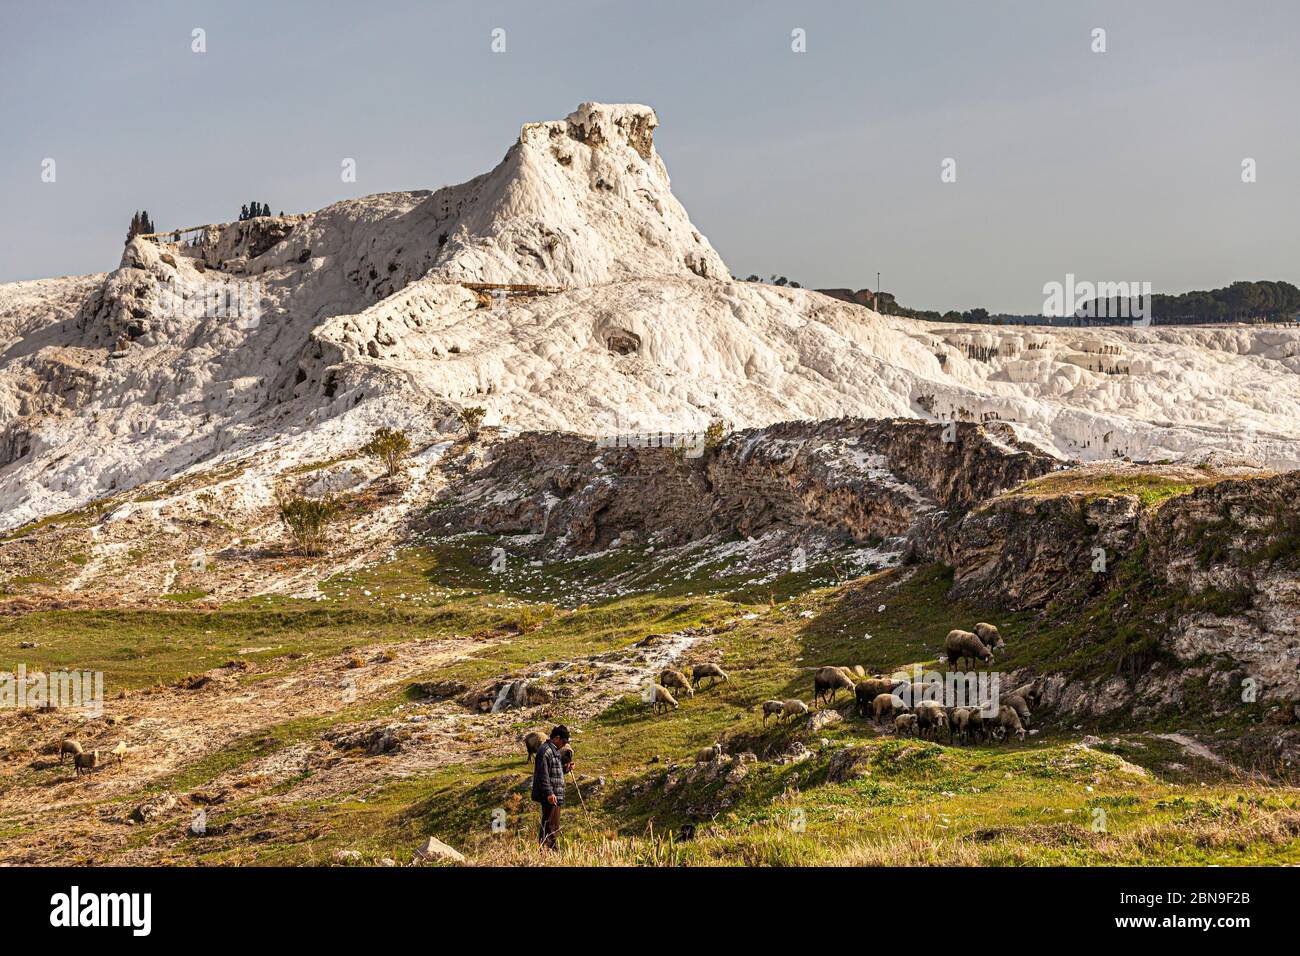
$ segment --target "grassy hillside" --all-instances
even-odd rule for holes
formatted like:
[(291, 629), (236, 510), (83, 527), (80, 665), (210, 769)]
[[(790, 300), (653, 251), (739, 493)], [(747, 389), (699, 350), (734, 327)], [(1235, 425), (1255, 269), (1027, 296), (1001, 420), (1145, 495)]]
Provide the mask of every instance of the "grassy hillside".
[[(117, 843), (87, 848), (85, 862), (327, 863), (338, 850), (356, 851), (358, 862), (410, 861), (414, 847), (432, 833), (482, 863), (538, 862), (520, 733), (563, 720), (575, 729), (582, 803), (571, 792), (562, 862), (665, 864), (880, 863), (1217, 863), (1300, 862), (1300, 792), (1252, 782), (1151, 732), (1176, 728), (1040, 726), (1025, 742), (963, 747), (882, 734), (840, 695), (837, 719), (814, 731), (806, 722), (764, 725), (756, 705), (766, 698), (812, 698), (812, 669), (823, 664), (860, 664), (873, 673), (935, 660), (948, 628), (997, 619), (1010, 646), (1004, 667), (1049, 658), (1069, 636), (1038, 620), (944, 600), (951, 578), (942, 566), (905, 567), (838, 586), (803, 591), (784, 601), (736, 592), (724, 580), (709, 593), (666, 589), (565, 606), (571, 578), (536, 573), (507, 592), (475, 590), (498, 582), (473, 557), (481, 543), (461, 541), (401, 552), (391, 561), (325, 583), (326, 600), (259, 599), (213, 610), (43, 612), (7, 620), (0, 628), (0, 666), (103, 668), (111, 688), (152, 689), (239, 657), (260, 663), (239, 685), (247, 692), (341, 656), (393, 646), (400, 660), (411, 642), (469, 641), (470, 652), (387, 686), (382, 692), (311, 714), (284, 713), (194, 760), (96, 797), (100, 784), (68, 782), (66, 769), (8, 761), (0, 785), (0, 834), (33, 842), (70, 825), (71, 816), (32, 813), (33, 801), (57, 793), (72, 815), (110, 821)], [(634, 690), (604, 701), (591, 716), (574, 720), (562, 701), (482, 719), (424, 699), (411, 688), (424, 681), (474, 682), (517, 675), (554, 661), (584, 662), (575, 679), (609, 666), (600, 661), (648, 637), (691, 628), (706, 635), (688, 656), (720, 660), (731, 678), (654, 717)], [(450, 759), (395, 766), (402, 756), (351, 751), (266, 782), (267, 768), (337, 733), (393, 718), (451, 722)], [(164, 792), (181, 797), (180, 814), (128, 828), (113, 824), (141, 801)], [(202, 836), (187, 831), (190, 809), (212, 788), (226, 791)], [(29, 762), (42, 739), (16, 722), (4, 727), (11, 747), (26, 733)], [(696, 768), (695, 753), (721, 741), (729, 758)], [(791, 581), (776, 581), (772, 595), (800, 591)], [(1103, 730), (1107, 739), (1082, 747), (1085, 732)], [(130, 712), (133, 693), (108, 712)], [(1188, 719), (1178, 730), (1209, 730)]]

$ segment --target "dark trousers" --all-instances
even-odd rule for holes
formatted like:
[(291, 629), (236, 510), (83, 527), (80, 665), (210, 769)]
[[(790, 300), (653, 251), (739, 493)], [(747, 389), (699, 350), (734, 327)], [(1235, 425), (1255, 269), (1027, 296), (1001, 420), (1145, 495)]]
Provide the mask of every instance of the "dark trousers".
[(541, 846), (553, 850), (557, 849), (557, 836), (560, 829), (560, 807), (558, 803), (554, 806), (544, 801), (541, 805), (541, 825), (539, 831), (539, 839)]

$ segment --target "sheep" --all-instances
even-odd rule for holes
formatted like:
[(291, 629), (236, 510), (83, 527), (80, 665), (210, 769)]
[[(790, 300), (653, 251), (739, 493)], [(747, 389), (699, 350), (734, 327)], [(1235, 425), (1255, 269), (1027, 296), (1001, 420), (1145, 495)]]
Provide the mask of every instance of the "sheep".
[(70, 755), (74, 757), (78, 754), (84, 753), (84, 747), (80, 742), (70, 737), (62, 740), (59, 746), (60, 763), (63, 763), (65, 757)]
[(962, 659), (969, 659), (973, 667), (976, 661), (981, 661), (990, 665), (994, 659), (992, 653), (974, 633), (958, 629), (951, 630), (945, 640), (945, 648), (950, 669)]
[(1030, 708), (1037, 707), (1041, 701), (1042, 695), (1041, 680), (1034, 680), (1017, 688), (1012, 691), (1010, 696), (1021, 697)]
[(866, 676), (865, 668), (860, 664), (852, 666), (852, 676), (858, 678), (862, 678)]
[(763, 723), (764, 727), (769, 716), (775, 716), (779, 719), (783, 714), (783, 701), (779, 700), (767, 700), (762, 703)]
[(897, 736), (904, 736), (910, 733), (916, 736), (918, 725), (918, 719), (916, 714), (900, 714), (894, 718), (894, 722), (895, 732)]
[(1000, 703), (1011, 707), (1017, 714), (1024, 725), (1028, 726), (1029, 720), (1031, 716), (1031, 710), (1023, 695), (1017, 692), (1007, 695), (1003, 695), (1000, 699)]
[(797, 699), (783, 701), (782, 707), (783, 719), (790, 717), (805, 716), (809, 714), (809, 709), (805, 703)]
[(711, 663), (702, 663), (694, 666), (692, 670), (692, 678), (697, 686), (698, 686), (703, 678), (708, 677), (713, 678), (714, 683), (720, 680), (725, 682), (729, 680), (729, 675), (718, 665)]
[(922, 702), (934, 702), (943, 696), (943, 687), (941, 683), (925, 682), (914, 682), (910, 684), (904, 683), (894, 691), (902, 696), (907, 703), (914, 708)]
[(970, 709), (965, 707), (954, 707), (949, 714), (949, 741), (951, 744), (955, 738), (960, 743), (965, 743), (970, 726)]
[(986, 715), (981, 706), (970, 706), (968, 710), (968, 717), (967, 732), (972, 741), (978, 741), (982, 735), (986, 739), (992, 739), (992, 731), (996, 721), (996, 715), (992, 716)]
[(885, 678), (869, 678), (857, 683), (855, 687), (855, 695), (859, 714), (864, 717), (871, 713), (874, 701), (878, 695), (893, 693), (900, 682)]
[(995, 726), (1001, 731), (1002, 739), (1005, 740), (1009, 733), (1014, 733), (1018, 739), (1024, 740), (1026, 732), (1015, 709), (1004, 704), (1000, 706)]
[(715, 759), (721, 757), (723, 750), (721, 743), (717, 743), (696, 753), (695, 763), (707, 763), (711, 762)]
[(914, 708), (918, 726), (918, 734), (925, 737), (927, 730), (931, 739), (936, 738), (939, 731), (947, 725), (947, 715), (941, 704), (933, 700), (921, 700), (915, 704)]
[(125, 741), (119, 741), (117, 745), (109, 752), (109, 755), (117, 758), (119, 764), (121, 764), (128, 749)]
[(99, 751), (96, 750), (88, 753), (84, 752), (77, 753), (73, 756), (76, 774), (78, 776), (82, 775), (83, 771), (90, 774), (99, 764)]
[(824, 696), (829, 702), (833, 702), (835, 696), (839, 689), (843, 688), (853, 693), (856, 685), (852, 679), (846, 675), (842, 668), (828, 666), (819, 668), (816, 672), (814, 684), (815, 688), (814, 700), (816, 705)]
[(679, 688), (685, 691), (687, 697), (690, 698), (694, 696), (694, 690), (687, 678), (682, 672), (671, 668), (664, 668), (659, 675), (659, 680), (660, 684), (666, 687), (674, 687)]
[(652, 687), (651, 698), (652, 708), (655, 713), (659, 713), (661, 710), (666, 711), (670, 706), (675, 710), (679, 705), (677, 701), (664, 687), (656, 683)]
[(523, 736), (521, 740), (526, 749), (526, 763), (532, 762), (546, 739), (540, 732), (532, 731)]
[(907, 713), (911, 711), (902, 698), (895, 694), (879, 694), (873, 702), (873, 710), (875, 722), (880, 723), (883, 717), (892, 717), (899, 713)]
[(995, 650), (1005, 646), (1005, 642), (996, 626), (982, 622), (974, 625), (973, 632), (989, 650)]

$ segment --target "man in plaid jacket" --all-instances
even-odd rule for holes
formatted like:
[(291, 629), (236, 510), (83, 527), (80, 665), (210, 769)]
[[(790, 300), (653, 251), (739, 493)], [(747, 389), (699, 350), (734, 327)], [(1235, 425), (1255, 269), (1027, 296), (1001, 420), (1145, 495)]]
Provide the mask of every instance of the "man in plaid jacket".
[(566, 768), (561, 749), (567, 745), (570, 735), (565, 725), (558, 725), (551, 732), (550, 737), (537, 752), (532, 787), (532, 799), (541, 804), (542, 819), (539, 835), (541, 845), (549, 849), (557, 849), (556, 840), (560, 825), (560, 812), (565, 793), (564, 775)]

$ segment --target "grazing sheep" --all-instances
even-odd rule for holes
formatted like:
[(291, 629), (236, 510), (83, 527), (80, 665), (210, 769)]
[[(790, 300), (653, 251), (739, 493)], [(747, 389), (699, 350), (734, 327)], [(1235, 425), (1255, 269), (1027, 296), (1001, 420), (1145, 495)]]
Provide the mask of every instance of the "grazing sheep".
[(861, 716), (870, 715), (876, 696), (893, 693), (900, 682), (885, 678), (869, 678), (857, 683), (855, 687), (855, 694), (858, 711)]
[(573, 762), (573, 750), (571, 746), (566, 743), (559, 749), (559, 756), (561, 761), (562, 767), (565, 772), (569, 771)]
[(914, 708), (922, 702), (937, 702), (943, 695), (944, 690), (941, 683), (925, 682), (914, 682), (910, 684), (904, 683), (894, 691)]
[(1026, 732), (1015, 709), (1006, 705), (1001, 705), (996, 720), (996, 727), (1000, 730), (1003, 741), (1011, 733), (1015, 734), (1017, 738), (1023, 740)]
[(973, 630), (975, 634), (988, 649), (995, 650), (1005, 646), (1005, 642), (996, 626), (991, 624), (981, 622), (976, 624)]
[(722, 681), (729, 681), (729, 676), (721, 667), (712, 663), (705, 663), (695, 665), (692, 670), (692, 678), (698, 687), (702, 679), (706, 677), (713, 678), (713, 682)]
[(1017, 696), (1022, 698), (1030, 708), (1036, 708), (1040, 704), (1042, 696), (1041, 680), (1034, 680), (1017, 688), (1012, 691), (1010, 696)]
[(860, 664), (852, 666), (852, 676), (854, 677), (861, 678), (866, 676), (865, 668)]
[(917, 717), (918, 735), (923, 737), (928, 735), (931, 739), (936, 739), (938, 732), (947, 725), (947, 715), (941, 704), (933, 700), (921, 700), (915, 704), (915, 716)]
[(652, 685), (651, 698), (652, 708), (655, 713), (659, 713), (661, 710), (666, 711), (670, 706), (675, 710), (679, 705), (675, 698), (663, 687), (657, 683)]
[(982, 708), (978, 706), (968, 707), (968, 733), (973, 741), (977, 741), (982, 737), (987, 740), (992, 740), (992, 732), (997, 720), (996, 715), (992, 716), (985, 715)]
[(695, 757), (695, 763), (707, 763), (711, 762), (715, 759), (721, 757), (723, 750), (721, 743), (716, 743), (710, 747), (700, 750)]
[(819, 668), (816, 672), (814, 684), (815, 688), (814, 700), (816, 705), (824, 696), (829, 702), (833, 702), (835, 696), (839, 689), (846, 689), (853, 694), (856, 684), (845, 672), (842, 668), (828, 666)]
[(1000, 703), (1011, 707), (1017, 714), (1023, 724), (1028, 726), (1031, 715), (1030, 707), (1024, 697), (1018, 693), (1014, 692), (1009, 695), (1003, 695), (1000, 699)]
[(98, 766), (99, 760), (99, 751), (96, 750), (88, 753), (84, 752), (77, 753), (73, 755), (74, 763), (76, 771), (76, 775), (80, 776), (83, 772), (90, 773)]
[(60, 763), (63, 763), (66, 756), (71, 755), (74, 757), (78, 754), (84, 753), (84, 748), (80, 742), (70, 737), (62, 740), (59, 747)]
[(900, 714), (894, 718), (895, 735), (900, 736), (904, 736), (909, 734), (916, 735), (918, 731), (918, 719), (916, 714)]
[(901, 697), (895, 694), (879, 694), (873, 702), (873, 710), (875, 722), (880, 723), (883, 717), (893, 717), (900, 713), (909, 713), (910, 709)]
[(546, 739), (540, 732), (533, 731), (524, 735), (521, 740), (526, 749), (526, 762), (532, 762)]
[(797, 699), (785, 700), (782, 706), (783, 718), (790, 717), (805, 716), (809, 714), (809, 709), (805, 703)]
[(116, 757), (119, 764), (121, 764), (128, 749), (124, 741), (119, 741), (118, 744), (108, 753), (112, 757)]
[(763, 718), (764, 727), (769, 716), (775, 716), (779, 719), (783, 714), (783, 701), (779, 700), (768, 700), (763, 702), (762, 706)]
[(666, 668), (659, 673), (659, 683), (666, 687), (675, 687), (685, 691), (687, 698), (694, 697), (693, 687), (683, 673), (677, 670), (669, 668)]
[(978, 660), (990, 665), (994, 659), (992, 653), (974, 633), (958, 629), (951, 630), (945, 640), (945, 648), (948, 660), (949, 669), (963, 659), (968, 659), (973, 667)]
[(954, 707), (949, 714), (949, 742), (956, 740), (960, 743), (965, 743), (970, 725), (970, 709), (965, 707)]

